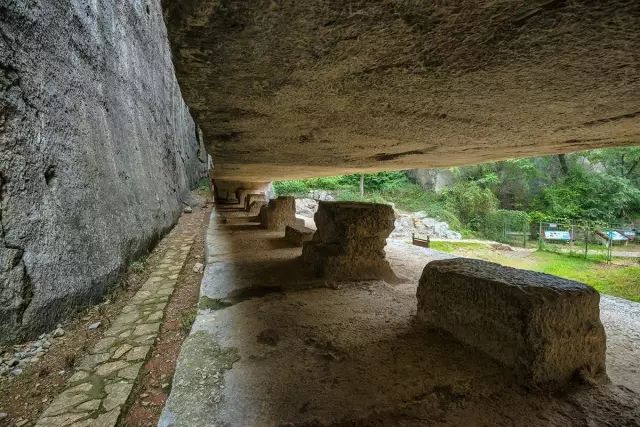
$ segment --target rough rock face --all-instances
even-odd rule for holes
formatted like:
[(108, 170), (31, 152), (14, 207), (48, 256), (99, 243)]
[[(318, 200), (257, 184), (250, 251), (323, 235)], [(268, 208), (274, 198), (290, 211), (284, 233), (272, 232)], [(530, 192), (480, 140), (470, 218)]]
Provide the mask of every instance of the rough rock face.
[(206, 152), (200, 150), (196, 127), (183, 101), (174, 73), (160, 6), (155, 2), (84, 2), (74, 0), (62, 2), (1, 2), (0, 16), (0, 342), (13, 341), (45, 330), (81, 307), (99, 301), (106, 288), (118, 278), (128, 262), (145, 252), (177, 220), (190, 189), (206, 170)]
[(432, 191), (439, 192), (452, 185), (453, 185), (456, 179), (451, 170), (447, 169), (412, 169), (407, 171), (407, 177), (427, 191)]
[(263, 227), (275, 231), (284, 231), (286, 226), (291, 225), (300, 224), (295, 215), (295, 198), (288, 196), (283, 196), (270, 200), (267, 205), (262, 206), (260, 210), (260, 221)]
[(549, 275), (506, 267), (484, 261), (464, 258), (431, 261), (422, 272), (417, 293), (418, 303), (417, 317), (429, 327), (447, 331), (457, 339), (480, 350), (514, 370), (518, 379), (525, 384), (548, 387), (562, 386), (579, 372), (595, 378), (605, 374), (606, 337), (599, 316), (599, 294), (590, 286)]
[(303, 259), (318, 276), (336, 280), (366, 280), (379, 279), (393, 282), (396, 278), (385, 257), (384, 249), (386, 241), (394, 226), (394, 213), (391, 205), (354, 202), (327, 202), (321, 201), (314, 218), (317, 229), (312, 240), (304, 243), (302, 255)]
[(237, 179), (262, 179), (342, 174), (362, 170), (386, 170), (450, 166), (608, 146), (640, 144), (640, 113), (638, 105), (640, 90), (640, 2), (636, 0), (587, 1), (539, 0), (464, 0), (444, 2), (408, 0), (321, 0), (291, 1), (249, 0), (162, 0), (179, 80), (187, 101), (203, 129), (208, 148), (216, 160), (216, 176)]
[(416, 234), (420, 237), (426, 237), (456, 240), (460, 240), (462, 237), (461, 233), (451, 230), (446, 222), (439, 221), (433, 218), (429, 218), (425, 212), (421, 212), (409, 213), (400, 211), (396, 211), (395, 227), (391, 237), (394, 238), (410, 238), (412, 234)]

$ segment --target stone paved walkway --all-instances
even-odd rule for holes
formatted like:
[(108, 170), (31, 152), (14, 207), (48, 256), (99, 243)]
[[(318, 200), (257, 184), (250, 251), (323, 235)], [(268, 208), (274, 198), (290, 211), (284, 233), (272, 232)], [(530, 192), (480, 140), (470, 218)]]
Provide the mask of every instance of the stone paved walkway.
[(36, 424), (36, 426), (115, 426), (128, 399), (140, 371), (159, 332), (165, 308), (176, 284), (178, 276), (185, 262), (195, 236), (183, 227), (177, 227), (167, 236), (169, 247), (163, 259), (146, 282), (128, 303), (87, 357), (79, 363), (73, 376), (69, 378), (67, 388), (53, 401)]

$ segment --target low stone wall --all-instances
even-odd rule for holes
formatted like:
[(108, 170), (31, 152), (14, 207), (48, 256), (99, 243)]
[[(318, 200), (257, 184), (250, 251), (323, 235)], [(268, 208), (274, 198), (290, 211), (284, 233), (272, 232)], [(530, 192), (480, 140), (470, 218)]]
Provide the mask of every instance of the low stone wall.
[(303, 259), (314, 271), (319, 276), (339, 280), (381, 280), (395, 281), (396, 277), (385, 258), (384, 248), (388, 237), (394, 226), (394, 213), (391, 205), (354, 202), (320, 202), (314, 218), (317, 228), (312, 240), (303, 244)]
[(549, 275), (506, 267), (480, 260), (458, 258), (430, 262), (424, 269), (417, 292), (418, 308), (417, 317), (429, 327), (446, 331), (459, 340), (480, 350), (514, 370), (519, 383), (551, 388), (564, 385), (578, 373), (595, 378), (604, 376), (606, 342), (604, 330), (599, 317), (599, 294), (590, 286)]
[(264, 206), (260, 209), (260, 221), (263, 227), (275, 231), (284, 231), (287, 225), (292, 225), (299, 224), (301, 220), (297, 220), (295, 213), (295, 198), (288, 196), (270, 200), (268, 204)]
[(292, 226), (290, 225), (285, 228), (285, 239), (297, 246), (303, 246), (303, 243), (309, 241), (313, 238), (314, 231), (304, 226), (294, 225)]

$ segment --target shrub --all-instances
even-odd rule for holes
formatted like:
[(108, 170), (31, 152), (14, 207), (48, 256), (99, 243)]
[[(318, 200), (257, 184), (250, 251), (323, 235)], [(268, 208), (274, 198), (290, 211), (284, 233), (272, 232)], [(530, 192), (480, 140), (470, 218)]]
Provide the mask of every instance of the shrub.
[(482, 229), (482, 225), (488, 214), (495, 211), (499, 204), (497, 197), (487, 188), (483, 188), (477, 183), (473, 181), (460, 182), (442, 193), (442, 197), (445, 202), (445, 206), (449, 211), (454, 212), (461, 223), (472, 230), (478, 231)]
[(304, 180), (290, 180), (288, 181), (277, 181), (273, 182), (273, 187), (275, 192), (277, 196), (290, 195), (298, 195), (307, 193), (309, 191), (309, 187), (307, 185)]

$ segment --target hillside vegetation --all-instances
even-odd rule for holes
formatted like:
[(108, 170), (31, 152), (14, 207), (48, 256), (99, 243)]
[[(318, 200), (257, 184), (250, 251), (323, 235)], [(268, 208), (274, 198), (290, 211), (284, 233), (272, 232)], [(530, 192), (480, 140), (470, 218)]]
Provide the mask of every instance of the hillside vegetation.
[(359, 191), (360, 175), (353, 175), (275, 182), (275, 190), (278, 195), (306, 196), (310, 191), (327, 190), (338, 200), (357, 200), (392, 203), (399, 209), (412, 212), (423, 211), (431, 217), (447, 222), (451, 227), (467, 236), (483, 236), (495, 225), (511, 221), (515, 223), (543, 221), (562, 221), (580, 223), (632, 223), (640, 218), (640, 148), (634, 147), (592, 151), (563, 155), (503, 161), (450, 169), (455, 178), (453, 184), (438, 192), (426, 190), (410, 180), (405, 171), (364, 174), (364, 196)]

